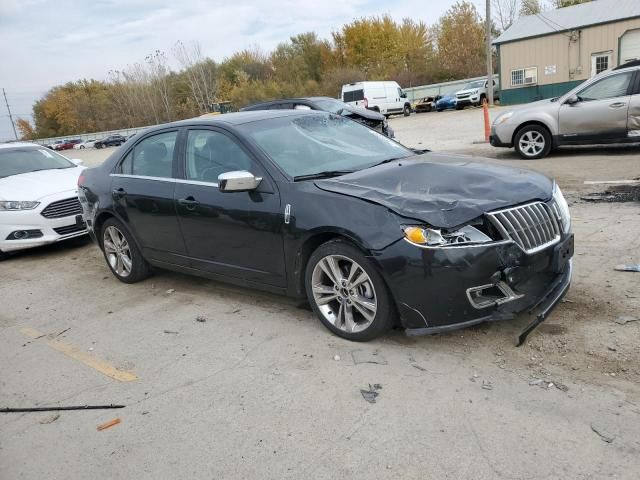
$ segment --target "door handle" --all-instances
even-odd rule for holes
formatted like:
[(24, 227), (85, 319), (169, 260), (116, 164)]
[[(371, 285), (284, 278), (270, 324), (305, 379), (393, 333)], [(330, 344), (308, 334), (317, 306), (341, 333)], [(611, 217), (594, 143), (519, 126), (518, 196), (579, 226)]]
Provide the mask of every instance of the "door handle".
[(615, 102), (617, 103), (610, 104), (609, 107), (614, 108), (620, 108), (626, 106), (626, 103), (624, 102)]
[(199, 205), (199, 202), (195, 200), (193, 196), (191, 196), (178, 200), (178, 204), (183, 206), (187, 208), (189, 210), (194, 210), (197, 205)]
[(115, 199), (118, 199), (123, 197), (126, 196), (126, 192), (123, 188), (119, 188), (117, 189), (112, 191), (112, 194)]

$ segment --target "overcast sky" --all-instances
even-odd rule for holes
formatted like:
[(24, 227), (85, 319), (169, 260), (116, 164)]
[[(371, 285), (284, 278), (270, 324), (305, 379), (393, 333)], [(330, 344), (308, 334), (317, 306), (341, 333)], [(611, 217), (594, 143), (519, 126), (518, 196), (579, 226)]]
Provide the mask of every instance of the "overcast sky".
[[(142, 0), (0, 0), (0, 86), (5, 88), (14, 117), (30, 117), (32, 103), (54, 85), (83, 78), (106, 79), (107, 72), (141, 60), (149, 53), (157, 49), (169, 52), (176, 41), (200, 42), (204, 54), (218, 61), (241, 49), (258, 46), (266, 52), (296, 33), (315, 31), (323, 38), (328, 38), (332, 31), (358, 17), (389, 13), (397, 21), (407, 16), (432, 25), (456, 0), (171, 0), (146, 1)], [(3, 99), (0, 99), (0, 141), (14, 138)], [(484, 12), (484, 0), (473, 0), (480, 12)]]

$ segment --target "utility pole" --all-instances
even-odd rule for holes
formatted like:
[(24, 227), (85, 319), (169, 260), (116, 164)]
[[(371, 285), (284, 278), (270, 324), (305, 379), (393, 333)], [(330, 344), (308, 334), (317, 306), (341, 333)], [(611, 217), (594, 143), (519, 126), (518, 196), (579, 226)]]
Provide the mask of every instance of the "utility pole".
[(16, 140), (18, 140), (17, 132), (16, 131), (11, 112), (9, 104), (7, 100), (6, 93), (4, 89), (4, 87), (2, 90), (7, 110), (9, 115), (9, 119), (10, 119), (14, 134)]
[(485, 28), (486, 46), (486, 58), (487, 80), (487, 100), (490, 106), (494, 105), (493, 90), (493, 69), (492, 58), (491, 35), (491, 0), (486, 0)]

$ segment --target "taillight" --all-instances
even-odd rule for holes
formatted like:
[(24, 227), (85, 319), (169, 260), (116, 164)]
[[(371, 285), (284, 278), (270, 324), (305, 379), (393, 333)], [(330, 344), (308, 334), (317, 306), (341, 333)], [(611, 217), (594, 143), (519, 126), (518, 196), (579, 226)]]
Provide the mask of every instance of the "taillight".
[(368, 100), (365, 96), (364, 101), (364, 107), (367, 108), (368, 108)]

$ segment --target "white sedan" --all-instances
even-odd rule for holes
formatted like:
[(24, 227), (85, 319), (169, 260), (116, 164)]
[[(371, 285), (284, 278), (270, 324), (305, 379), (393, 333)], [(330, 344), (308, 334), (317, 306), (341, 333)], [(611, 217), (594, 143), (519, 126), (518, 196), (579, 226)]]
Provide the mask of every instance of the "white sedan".
[(82, 218), (82, 209), (77, 197), (77, 184), (80, 174), (86, 167), (81, 166), (81, 160), (71, 160), (45, 147), (27, 143), (14, 143), (12, 144), (0, 144), (0, 259), (6, 257), (6, 253), (56, 242), (86, 234), (86, 227)]
[(74, 145), (73, 149), (80, 149), (93, 148), (96, 141), (95, 139), (93, 140), (86, 140)]

